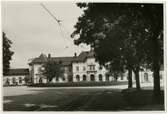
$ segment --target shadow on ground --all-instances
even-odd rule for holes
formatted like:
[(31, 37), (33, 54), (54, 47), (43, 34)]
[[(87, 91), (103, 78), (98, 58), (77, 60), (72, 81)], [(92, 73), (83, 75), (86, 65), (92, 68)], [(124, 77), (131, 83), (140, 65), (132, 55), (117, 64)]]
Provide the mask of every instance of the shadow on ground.
[[(134, 110), (164, 110), (164, 106), (162, 101), (158, 104), (153, 104), (153, 105), (149, 102), (144, 105), (139, 105), (135, 106), (130, 103), (120, 89), (81, 89), (77, 89), (31, 89), (31, 91), (34, 91), (33, 94), (20, 95), (10, 96), (4, 96), (4, 106), (3, 104), (4, 111), (113, 111)], [(150, 94), (149, 92), (149, 95), (146, 91), (147, 95), (144, 97), (148, 98)], [(147, 91), (149, 90), (144, 90)], [(132, 97), (134, 96), (129, 96)]]

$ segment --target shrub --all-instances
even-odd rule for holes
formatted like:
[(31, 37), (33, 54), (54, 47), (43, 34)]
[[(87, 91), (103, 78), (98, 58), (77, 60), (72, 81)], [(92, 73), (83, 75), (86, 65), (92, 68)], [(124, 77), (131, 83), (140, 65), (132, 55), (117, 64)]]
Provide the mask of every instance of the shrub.
[(80, 87), (95, 86), (103, 86), (118, 85), (126, 85), (127, 83), (127, 81), (123, 82), (117, 82), (114, 81), (110, 82), (73, 82), (59, 83), (43, 83), (31, 84), (27, 86), (34, 87)]

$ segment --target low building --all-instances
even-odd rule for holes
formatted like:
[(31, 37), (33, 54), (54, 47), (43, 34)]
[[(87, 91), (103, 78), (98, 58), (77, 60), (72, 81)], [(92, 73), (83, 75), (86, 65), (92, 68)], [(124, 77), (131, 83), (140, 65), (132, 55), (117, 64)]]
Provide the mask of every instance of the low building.
[(26, 83), (26, 78), (29, 77), (29, 69), (21, 68), (17, 69), (9, 69), (9, 72), (5, 75), (3, 77), (3, 84), (4, 86), (8, 86), (13, 85), (13, 86), (18, 85), (25, 85)]

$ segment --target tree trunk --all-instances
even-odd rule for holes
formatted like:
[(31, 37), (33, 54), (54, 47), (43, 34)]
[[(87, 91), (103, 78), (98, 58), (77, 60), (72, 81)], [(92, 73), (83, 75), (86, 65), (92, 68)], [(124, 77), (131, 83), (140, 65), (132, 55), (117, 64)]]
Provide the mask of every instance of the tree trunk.
[(155, 97), (159, 97), (160, 95), (160, 77), (159, 73), (160, 67), (157, 63), (154, 63), (153, 68), (154, 84), (154, 88), (153, 92)]
[(140, 90), (140, 81), (139, 74), (139, 70), (138, 69), (134, 71), (136, 80), (136, 89), (139, 90)]
[(132, 88), (133, 87), (132, 80), (132, 69), (129, 68), (128, 71), (128, 88)]
[(158, 37), (159, 34), (158, 33), (156, 34), (155, 35), (152, 40), (152, 45), (153, 43), (152, 47), (153, 45), (152, 49), (153, 48), (152, 52), (153, 58), (152, 57), (153, 61), (153, 69), (154, 83), (154, 88), (153, 93), (155, 97), (159, 97), (160, 95), (160, 77), (159, 72), (160, 68), (160, 64), (159, 64), (163, 56), (160, 52), (161, 52), (160, 45), (157, 37)]

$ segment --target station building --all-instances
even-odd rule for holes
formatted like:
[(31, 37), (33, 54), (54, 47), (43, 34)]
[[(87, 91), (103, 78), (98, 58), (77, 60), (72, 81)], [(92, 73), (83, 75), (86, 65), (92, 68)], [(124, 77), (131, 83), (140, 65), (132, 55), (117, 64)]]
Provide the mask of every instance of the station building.
[[(75, 53), (74, 56), (68, 57), (51, 57), (51, 55), (49, 53), (47, 57), (45, 54), (41, 54), (39, 57), (35, 58), (29, 63), (29, 68), (30, 76), (32, 79), (34, 84), (35, 83), (47, 83), (47, 80), (45, 76), (41, 74), (40, 70), (41, 70), (44, 63), (45, 63), (50, 59), (53, 61), (58, 62), (62, 61), (61, 62), (64, 68), (64, 76), (62, 77), (53, 78), (52, 83), (57, 83), (76, 82), (100, 82), (111, 81), (116, 80), (113, 78), (114, 76), (109, 75), (107, 70), (102, 66), (95, 60), (95, 55), (94, 51), (83, 51), (77, 56)], [(152, 71), (145, 69), (139, 73), (140, 75), (140, 82), (143, 83), (153, 83), (153, 75)], [(125, 72), (118, 77), (117, 81), (126, 81), (128, 80), (127, 75), (128, 77), (128, 73), (126, 72)], [(162, 79), (163, 71), (163, 69), (161, 69), (160, 74), (161, 79)], [(135, 77), (133, 72), (132, 76), (132, 80), (135, 81)]]

